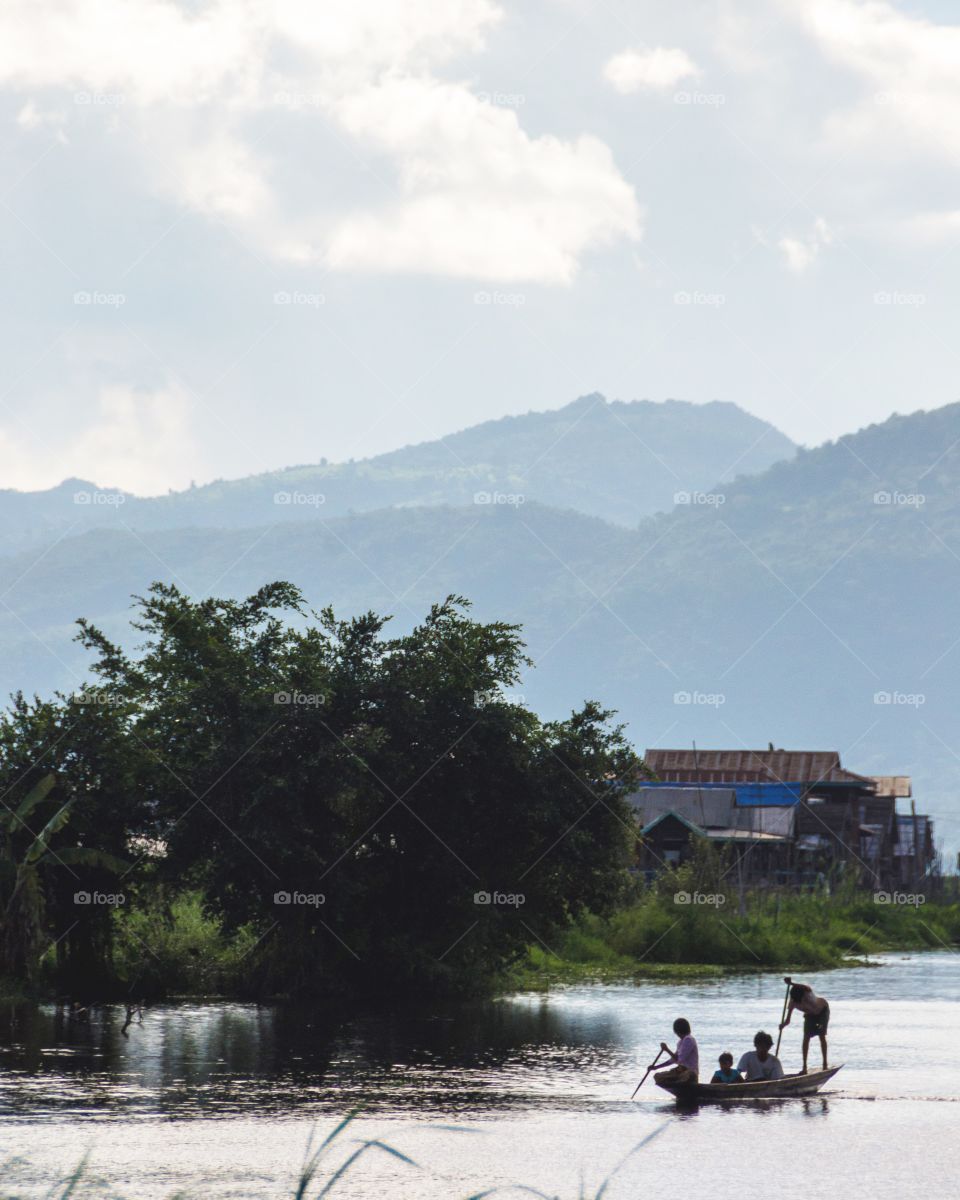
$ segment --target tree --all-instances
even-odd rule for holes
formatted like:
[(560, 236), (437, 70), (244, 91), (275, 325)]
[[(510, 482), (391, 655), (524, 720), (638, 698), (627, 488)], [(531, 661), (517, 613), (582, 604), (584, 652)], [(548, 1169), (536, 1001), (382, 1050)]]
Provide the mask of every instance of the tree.
[[(137, 657), (128, 656), (86, 621), (78, 635), (94, 653), (98, 687), (113, 700), (96, 722), (84, 711), (70, 740), (77, 753), (60, 769), (85, 782), (83, 794), (109, 837), (152, 847), (150, 870), (173, 887), (201, 887), (229, 931), (252, 926), (261, 938), (249, 966), (257, 987), (276, 991), (465, 988), (487, 979), (533, 940), (548, 944), (555, 931), (584, 909), (609, 910), (623, 881), (632, 824), (622, 793), (638, 762), (610, 715), (592, 702), (565, 721), (545, 723), (510, 696), (528, 662), (516, 625), (471, 620), (467, 600), (450, 596), (409, 633), (387, 637), (387, 620), (371, 612), (343, 622), (330, 611), (309, 613), (297, 588), (280, 581), (241, 601), (210, 598), (195, 602), (171, 586), (156, 584), (137, 603), (135, 626), (146, 637)], [(112, 761), (132, 802), (125, 808), (101, 769)], [(90, 783), (98, 763), (102, 795)], [(61, 697), (60, 717), (72, 711)]]

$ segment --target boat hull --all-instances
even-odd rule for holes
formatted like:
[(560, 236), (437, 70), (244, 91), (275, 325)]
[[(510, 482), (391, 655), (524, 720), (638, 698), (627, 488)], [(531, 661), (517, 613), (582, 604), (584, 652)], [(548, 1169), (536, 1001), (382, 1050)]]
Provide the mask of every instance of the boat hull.
[(704, 1084), (689, 1085), (665, 1083), (657, 1083), (659, 1087), (675, 1096), (678, 1101), (697, 1103), (737, 1100), (779, 1098), (810, 1095), (815, 1093), (842, 1068), (842, 1064), (832, 1068), (800, 1074), (787, 1075), (778, 1080), (765, 1080), (725, 1084)]

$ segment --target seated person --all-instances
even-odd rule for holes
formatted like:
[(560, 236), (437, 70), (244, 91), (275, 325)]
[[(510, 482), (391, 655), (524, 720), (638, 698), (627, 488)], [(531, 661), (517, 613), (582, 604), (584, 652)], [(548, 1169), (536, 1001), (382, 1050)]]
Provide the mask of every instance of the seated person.
[(690, 1023), (685, 1018), (678, 1018), (673, 1024), (673, 1030), (679, 1039), (675, 1052), (671, 1052), (666, 1043), (661, 1043), (661, 1051), (670, 1055), (661, 1066), (668, 1066), (672, 1063), (677, 1064), (669, 1070), (659, 1071), (654, 1077), (656, 1083), (673, 1083), (694, 1084), (698, 1083), (698, 1049), (696, 1041), (692, 1036)]
[(769, 1053), (774, 1041), (769, 1034), (761, 1030), (754, 1037), (755, 1050), (743, 1054), (738, 1064), (738, 1070), (745, 1073), (747, 1081), (783, 1079), (784, 1074), (779, 1058)]
[(742, 1081), (739, 1071), (733, 1070), (733, 1055), (729, 1052), (725, 1052), (719, 1055), (719, 1069), (715, 1071), (711, 1079), (711, 1083), (716, 1084), (724, 1084), (738, 1082)]

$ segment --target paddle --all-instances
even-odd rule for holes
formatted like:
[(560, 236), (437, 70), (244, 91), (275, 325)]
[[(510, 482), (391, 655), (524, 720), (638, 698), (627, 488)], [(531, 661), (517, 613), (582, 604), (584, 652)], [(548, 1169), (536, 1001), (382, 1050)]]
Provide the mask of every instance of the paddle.
[(776, 1044), (775, 1057), (778, 1057), (780, 1044), (782, 1036), (782, 1027), (785, 1020), (790, 996), (790, 990), (791, 984), (787, 982), (786, 990), (777, 1042)]
[(659, 1063), (660, 1057), (664, 1052), (661, 1046), (654, 1061), (647, 1069), (647, 1070), (631, 1096), (631, 1100), (635, 1097), (650, 1073)]

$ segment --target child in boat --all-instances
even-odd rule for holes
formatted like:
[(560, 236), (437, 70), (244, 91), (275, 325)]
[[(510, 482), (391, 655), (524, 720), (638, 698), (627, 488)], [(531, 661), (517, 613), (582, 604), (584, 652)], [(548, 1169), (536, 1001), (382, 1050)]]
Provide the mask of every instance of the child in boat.
[(738, 1082), (742, 1081), (739, 1071), (733, 1070), (733, 1055), (729, 1052), (725, 1052), (719, 1055), (719, 1069), (715, 1071), (711, 1079), (711, 1084), (724, 1084)]
[(794, 983), (790, 977), (785, 977), (784, 981), (790, 988), (790, 1003), (786, 1018), (780, 1026), (781, 1030), (789, 1024), (794, 1010), (799, 1010), (804, 1017), (802, 1055), (803, 1059), (802, 1074), (806, 1074), (810, 1041), (813, 1036), (818, 1036), (820, 1043), (824, 1071), (828, 1066), (826, 1037), (830, 1016), (829, 1002), (824, 997), (818, 997), (810, 985)]
[(769, 1034), (761, 1030), (754, 1037), (754, 1051), (744, 1053), (738, 1064), (738, 1071), (745, 1073), (747, 1082), (762, 1080), (777, 1080), (783, 1078), (784, 1074), (779, 1058), (769, 1052), (774, 1042)]
[(661, 1043), (661, 1052), (665, 1052), (670, 1056), (659, 1066), (669, 1066), (676, 1063), (671, 1069), (658, 1072), (654, 1077), (655, 1082), (694, 1084), (698, 1083), (698, 1046), (692, 1035), (690, 1023), (685, 1018), (679, 1018), (673, 1022), (673, 1030), (679, 1040), (675, 1051), (671, 1052), (666, 1043)]

